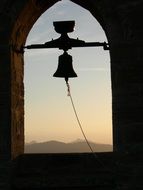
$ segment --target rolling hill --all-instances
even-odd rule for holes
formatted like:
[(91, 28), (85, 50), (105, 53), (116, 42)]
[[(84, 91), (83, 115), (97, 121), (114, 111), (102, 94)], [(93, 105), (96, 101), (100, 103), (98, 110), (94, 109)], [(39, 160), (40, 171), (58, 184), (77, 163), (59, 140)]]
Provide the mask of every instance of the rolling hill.
[[(69, 153), (86, 152), (90, 152), (90, 150), (87, 144), (84, 140), (77, 140), (73, 142), (67, 143), (56, 141), (52, 140), (54, 141), (40, 142), (36, 142), (34, 141), (30, 143), (26, 143), (25, 146), (25, 153)], [(112, 150), (112, 145), (106, 144), (102, 144), (91, 142), (90, 143), (90, 144), (94, 152), (111, 152)]]

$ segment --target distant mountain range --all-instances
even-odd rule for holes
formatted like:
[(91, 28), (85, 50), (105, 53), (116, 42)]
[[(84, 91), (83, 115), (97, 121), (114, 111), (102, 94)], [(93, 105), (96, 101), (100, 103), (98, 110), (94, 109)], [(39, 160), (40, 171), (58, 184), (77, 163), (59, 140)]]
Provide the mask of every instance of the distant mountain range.
[[(26, 143), (25, 146), (25, 153), (68, 153), (87, 152), (91, 152), (86, 142), (86, 141), (78, 139), (77, 140), (69, 143), (67, 143), (56, 141), (52, 140), (54, 141), (40, 142), (33, 141), (30, 143)], [(94, 152), (111, 152), (112, 150), (112, 145), (108, 144), (102, 144), (91, 142), (89, 142)]]

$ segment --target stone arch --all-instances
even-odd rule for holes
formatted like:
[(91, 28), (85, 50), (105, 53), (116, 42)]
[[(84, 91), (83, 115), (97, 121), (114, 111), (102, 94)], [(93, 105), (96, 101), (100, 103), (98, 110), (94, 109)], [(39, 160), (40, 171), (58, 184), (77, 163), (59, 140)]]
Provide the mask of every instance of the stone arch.
[[(23, 106), (24, 102), (24, 101), (22, 97), (24, 97), (24, 91), (20, 91), (25, 88), (24, 87), (22, 83), (19, 84), (18, 83), (23, 80), (23, 64), (24, 66), (23, 60), (23, 56), (22, 54), (18, 52), (25, 43), (28, 34), (34, 24), (43, 12), (44, 12), (50, 7), (54, 5), (57, 1), (53, 1), (53, 2), (49, 4), (48, 1), (44, 3), (37, 1), (30, 1), (24, 8), (20, 15), (16, 21), (16, 22), (13, 29), (11, 38), (12, 50), (12, 60), (10, 60), (14, 63), (12, 64), (15, 71), (13, 81), (16, 81), (13, 85), (14, 89), (16, 86), (18, 87), (16, 88), (20, 90), (18, 94), (21, 95), (18, 97), (14, 94), (12, 97), (14, 107), (13, 112), (13, 120), (12, 118), (13, 124), (12, 122), (13, 130), (13, 136), (12, 134), (13, 142), (12, 140), (13, 149), (12, 147), (14, 158), (16, 153), (15, 150), (19, 152), (23, 153), (24, 133), (24, 119), (23, 115), (24, 111), (24, 108), (17, 108), (16, 109), (15, 104), (20, 105), (21, 101)], [(92, 3), (90, 6), (90, 1), (89, 3), (89, 10), (91, 6), (92, 7)], [(83, 7), (82, 2), (80, 5)], [(14, 90), (15, 92), (17, 91), (15, 88)], [(18, 115), (18, 117), (16, 113), (20, 114)], [(20, 66), (19, 66), (21, 63), (21, 69)], [(76, 0), (75, 3), (77, 3)], [(98, 16), (97, 16), (97, 17), (101, 18)], [(84, 7), (85, 9), (85, 4)]]
[[(111, 62), (112, 92), (113, 124), (113, 140), (114, 150), (127, 150), (130, 145), (134, 144), (138, 144), (142, 142), (142, 138), (143, 130), (141, 126), (143, 122), (141, 114), (143, 110), (143, 104), (137, 93), (143, 95), (141, 85), (143, 82), (141, 77), (143, 68), (141, 64), (143, 58), (142, 53), (142, 34), (143, 30), (140, 26), (140, 22), (138, 18), (142, 17), (143, 1), (138, 1), (133, 3), (129, 1), (125, 2), (119, 1), (115, 2), (111, 0), (107, 1), (103, 0), (99, 1), (87, 0), (71, 0), (75, 3), (85, 8), (90, 11), (92, 15), (96, 18), (105, 31), (110, 46)], [(47, 10), (51, 6), (60, 0), (42, 0), (16, 1), (14, 2), (10, 0), (8, 1), (2, 1), (0, 12), (1, 15), (0, 20), (1, 25), (3, 26), (0, 32), (1, 45), (0, 46), (2, 54), (0, 58), (1, 62), (0, 67), (0, 86), (1, 90), (0, 97), (0, 155), (9, 159), (14, 158), (23, 153), (24, 145), (24, 97), (23, 74), (23, 55), (21, 48), (25, 43), (28, 33), (33, 25), (43, 12)], [(136, 118), (133, 114), (132, 108), (136, 111)], [(136, 105), (131, 103), (136, 100)], [(136, 87), (137, 89), (136, 94), (134, 91)], [(136, 138), (132, 137), (136, 134)]]

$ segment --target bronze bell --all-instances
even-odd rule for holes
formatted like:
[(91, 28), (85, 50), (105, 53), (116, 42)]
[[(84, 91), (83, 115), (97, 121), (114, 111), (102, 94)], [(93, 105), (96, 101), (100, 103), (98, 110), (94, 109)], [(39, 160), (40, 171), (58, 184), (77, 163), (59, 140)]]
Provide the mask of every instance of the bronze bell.
[(53, 76), (55, 77), (64, 78), (65, 78), (65, 79), (67, 82), (69, 77), (70, 78), (77, 77), (77, 75), (74, 70), (72, 64), (72, 56), (70, 55), (66, 52), (63, 53), (63, 54), (59, 56), (59, 60), (58, 67), (56, 71)]

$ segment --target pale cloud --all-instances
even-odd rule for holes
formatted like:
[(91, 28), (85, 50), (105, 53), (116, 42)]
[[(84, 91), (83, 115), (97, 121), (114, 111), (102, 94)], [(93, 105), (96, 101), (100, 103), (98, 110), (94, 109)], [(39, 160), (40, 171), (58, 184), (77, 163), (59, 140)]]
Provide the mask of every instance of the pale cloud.
[(54, 54), (58, 52), (58, 49), (47, 49), (49, 50), (45, 49), (39, 49), (37, 50), (25, 50), (25, 55), (27, 58), (31, 58), (34, 57), (35, 58), (40, 56), (41, 57), (46, 56), (50, 54)]
[(77, 68), (77, 70), (82, 71), (93, 71), (102, 72), (106, 72), (110, 70), (107, 68), (90, 68), (86, 67), (88, 68)]
[(65, 15), (65, 11), (57, 11), (57, 15), (61, 16), (64, 15)]
[(40, 43), (38, 44), (42, 44), (44, 43), (53, 40), (51, 39), (55, 39), (59, 37), (59, 33), (58, 35), (54, 30), (54, 26), (53, 28), (52, 22), (50, 26), (43, 27), (43, 30), (38, 32), (36, 30), (33, 32), (29, 33), (28, 37), (27, 38), (26, 45), (36, 44)]

